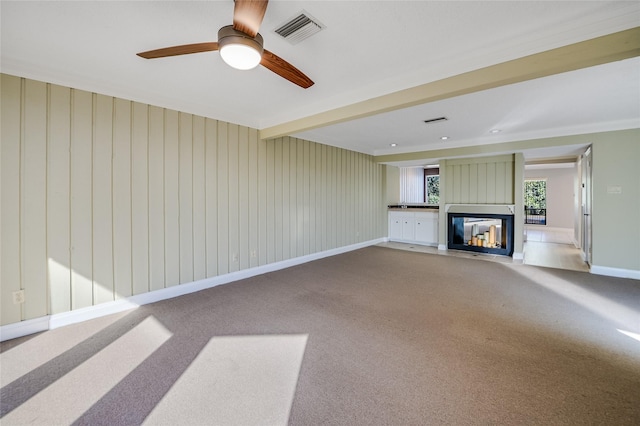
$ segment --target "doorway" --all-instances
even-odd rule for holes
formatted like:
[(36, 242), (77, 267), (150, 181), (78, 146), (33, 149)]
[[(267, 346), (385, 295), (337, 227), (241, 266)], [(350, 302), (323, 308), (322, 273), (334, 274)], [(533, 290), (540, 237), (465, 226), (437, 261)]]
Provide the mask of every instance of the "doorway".
[(583, 198), (581, 189), (583, 171), (579, 159), (573, 157), (525, 165), (523, 188), (525, 211), (525, 224), (524, 263), (539, 266), (582, 271), (588, 271), (589, 267), (583, 259), (581, 229), (582, 215), (581, 205)]

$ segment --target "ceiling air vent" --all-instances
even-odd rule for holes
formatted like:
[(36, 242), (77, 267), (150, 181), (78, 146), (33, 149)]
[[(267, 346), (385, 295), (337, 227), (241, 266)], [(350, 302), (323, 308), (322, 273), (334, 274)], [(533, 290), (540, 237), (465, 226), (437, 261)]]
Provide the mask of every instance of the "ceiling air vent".
[(441, 121), (445, 121), (449, 120), (445, 117), (437, 117), (439, 118), (435, 118), (424, 120), (424, 123), (432, 123)]
[(283, 24), (275, 30), (275, 32), (294, 45), (300, 42), (325, 28), (320, 22), (304, 11), (302, 11), (294, 17)]

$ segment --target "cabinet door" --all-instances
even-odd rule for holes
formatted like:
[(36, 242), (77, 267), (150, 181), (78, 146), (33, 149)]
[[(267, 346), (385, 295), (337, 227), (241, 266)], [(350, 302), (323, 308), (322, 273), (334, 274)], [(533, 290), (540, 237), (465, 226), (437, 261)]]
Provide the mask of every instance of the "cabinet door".
[(389, 218), (389, 240), (402, 240), (402, 219), (396, 215), (391, 215), (390, 213)]
[(436, 214), (424, 214), (416, 215), (415, 233), (415, 237), (416, 241), (432, 244), (437, 243), (438, 229), (438, 218)]
[(411, 241), (415, 240), (415, 219), (412, 217), (404, 217), (402, 220), (402, 239), (404, 240)]

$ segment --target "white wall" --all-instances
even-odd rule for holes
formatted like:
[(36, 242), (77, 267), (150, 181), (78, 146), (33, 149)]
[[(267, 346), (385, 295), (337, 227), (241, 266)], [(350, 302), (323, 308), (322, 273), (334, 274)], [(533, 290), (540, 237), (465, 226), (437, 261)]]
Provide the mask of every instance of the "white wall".
[[(289, 137), (268, 141), (258, 140), (258, 130), (185, 113), (2, 74), (0, 264), (1, 325), (87, 307), (131, 296), (386, 236), (385, 177), (384, 166), (376, 163), (371, 156)], [(12, 304), (12, 292), (24, 289), (26, 303)]]
[(574, 229), (575, 211), (576, 182), (577, 170), (575, 163), (567, 168), (541, 168), (529, 169), (525, 167), (525, 179), (546, 179), (547, 183), (547, 227), (565, 228)]

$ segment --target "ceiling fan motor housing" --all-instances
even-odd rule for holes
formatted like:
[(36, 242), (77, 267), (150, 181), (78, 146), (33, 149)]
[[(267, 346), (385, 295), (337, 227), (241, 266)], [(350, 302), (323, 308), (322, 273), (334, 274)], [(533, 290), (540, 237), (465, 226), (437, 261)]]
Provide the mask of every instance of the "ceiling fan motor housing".
[(263, 37), (258, 33), (254, 38), (245, 33), (234, 29), (232, 25), (221, 27), (218, 33), (218, 45), (221, 50), (225, 45), (234, 44), (240, 44), (248, 46), (256, 50), (262, 55), (263, 51)]

